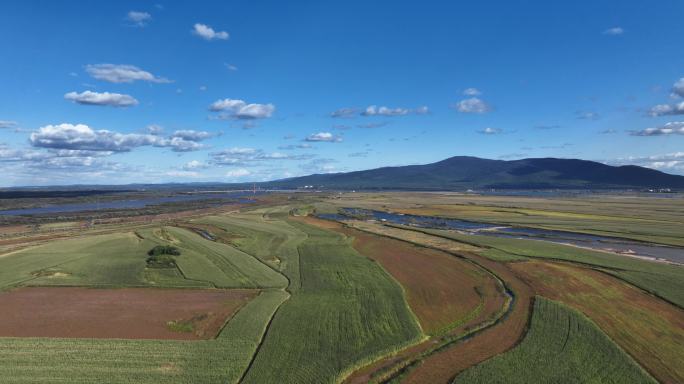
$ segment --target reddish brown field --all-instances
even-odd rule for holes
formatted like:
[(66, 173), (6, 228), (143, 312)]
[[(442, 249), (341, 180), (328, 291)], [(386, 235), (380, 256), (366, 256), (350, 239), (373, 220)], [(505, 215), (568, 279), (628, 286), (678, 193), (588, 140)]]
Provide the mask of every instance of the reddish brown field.
[[(119, 289), (51, 288), (26, 288), (0, 293), (0, 337), (46, 337), (91, 338), (158, 339), (212, 339), (235, 312), (259, 292), (255, 290), (208, 290), (131, 288)], [(192, 325), (193, 330), (188, 332), (176, 332), (169, 327), (169, 322)]]
[(569, 264), (534, 261), (513, 264), (513, 269), (533, 286), (539, 295), (560, 301), (581, 311), (593, 320), (605, 332), (656, 378), (663, 383), (684, 383), (684, 311), (611, 276), (591, 269)]
[(528, 320), (533, 294), (532, 289), (512, 272), (508, 266), (473, 254), (467, 254), (468, 257), (497, 274), (508, 286), (514, 292), (516, 299), (513, 309), (506, 319), (474, 336), (466, 341), (458, 343), (445, 350), (427, 357), (413, 370), (409, 373), (402, 383), (449, 383), (459, 373), (469, 367), (509, 350), (517, 344), (524, 334)]
[[(407, 242), (373, 234), (343, 226), (338, 223), (307, 217), (300, 220), (345, 234), (354, 238), (353, 246), (362, 254), (377, 261), (404, 287), (409, 305), (418, 318), (425, 332), (429, 334), (457, 324), (448, 334), (461, 334), (477, 325), (492, 319), (504, 306), (505, 300), (494, 277), (474, 264), (442, 251), (412, 245)], [(422, 365), (428, 365), (430, 369), (424, 370), (421, 366), (408, 376), (408, 381), (420, 383), (446, 383), (461, 370), (486, 359), (511, 347), (517, 342), (525, 328), (531, 295), (530, 289), (504, 266), (473, 254), (463, 255), (483, 265), (506, 280), (515, 279), (511, 286), (519, 297), (519, 301), (509, 319), (468, 341), (427, 358)], [(436, 340), (431, 339), (388, 358), (376, 362), (347, 377), (345, 383), (366, 383), (374, 374), (402, 361), (409, 361), (433, 347)], [(482, 306), (476, 316), (468, 317), (478, 306)], [(459, 325), (458, 319), (467, 319)], [(392, 236), (401, 236), (394, 232)]]
[(480, 311), (485, 302), (499, 295), (495, 278), (475, 265), (464, 260), (440, 251), (414, 246), (408, 243), (374, 235), (348, 228), (338, 228), (337, 231), (354, 238), (353, 246), (360, 253), (377, 261), (404, 287), (409, 305), (418, 318), (423, 329), (428, 334), (436, 334), (463, 323), (471, 316)]

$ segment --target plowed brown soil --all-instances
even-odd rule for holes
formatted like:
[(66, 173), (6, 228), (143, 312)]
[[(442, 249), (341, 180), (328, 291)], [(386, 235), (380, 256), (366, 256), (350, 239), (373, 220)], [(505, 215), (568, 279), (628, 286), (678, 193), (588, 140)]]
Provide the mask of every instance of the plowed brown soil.
[[(77, 338), (170, 339), (212, 339), (235, 312), (257, 294), (258, 290), (208, 290), (131, 288), (117, 289), (57, 288), (36, 287), (26, 288), (0, 293), (0, 337), (52, 337)], [(183, 325), (184, 331), (179, 331), (177, 327), (170, 326), (170, 322)]]

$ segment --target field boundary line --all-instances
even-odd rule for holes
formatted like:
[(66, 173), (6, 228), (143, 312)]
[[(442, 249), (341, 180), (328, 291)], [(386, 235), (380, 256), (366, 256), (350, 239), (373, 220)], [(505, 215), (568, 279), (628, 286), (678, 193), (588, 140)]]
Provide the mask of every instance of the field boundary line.
[(257, 356), (258, 355), (269, 332), (273, 321), (278, 312), (285, 303), (290, 299), (292, 295), (284, 289), (281, 290), (286, 293), (288, 297), (280, 303), (271, 316), (267, 324), (256, 348), (252, 355), (249, 363), (236, 383), (242, 383), (249, 372), (253, 366)]
[[(462, 334), (449, 338), (442, 343), (420, 354), (414, 359), (406, 364), (398, 363), (400, 367), (385, 375), (385, 377), (370, 382), (388, 383), (395, 379), (400, 377), (409, 372), (421, 361), (426, 357), (443, 350), (449, 348), (462, 341), (467, 340), (505, 320), (512, 311), (517, 300), (515, 294), (504, 280), (493, 271), (468, 257), (461, 254), (399, 238), (384, 234), (376, 233), (360, 228), (350, 226), (345, 223), (341, 223), (342, 225), (374, 235), (402, 241), (417, 246), (444, 252), (450, 255), (469, 262), (493, 276), (503, 287), (508, 299), (504, 305), (505, 309), (503, 309), (497, 313), (497, 317), (479, 324), (471, 330)], [(521, 336), (516, 341), (511, 348), (519, 344), (523, 337)], [(529, 325), (529, 309), (528, 314), (525, 333)], [(524, 284), (529, 285), (525, 281), (521, 279)]]

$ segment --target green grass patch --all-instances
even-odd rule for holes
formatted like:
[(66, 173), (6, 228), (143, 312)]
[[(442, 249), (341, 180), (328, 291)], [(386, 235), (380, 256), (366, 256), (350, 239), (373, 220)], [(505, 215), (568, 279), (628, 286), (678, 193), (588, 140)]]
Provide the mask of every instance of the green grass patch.
[(194, 325), (191, 321), (173, 320), (166, 323), (168, 329), (174, 332), (185, 333), (193, 333), (195, 328)]

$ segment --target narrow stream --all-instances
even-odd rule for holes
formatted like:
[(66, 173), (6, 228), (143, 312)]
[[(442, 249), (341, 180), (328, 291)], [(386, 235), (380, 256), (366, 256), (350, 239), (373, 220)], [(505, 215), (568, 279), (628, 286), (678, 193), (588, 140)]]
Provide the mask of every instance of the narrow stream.
[(371, 220), (425, 228), (452, 230), (465, 234), (536, 240), (612, 252), (629, 256), (636, 256), (658, 260), (664, 260), (684, 264), (684, 248), (661, 245), (620, 238), (562, 231), (509, 226), (429, 216), (408, 215), (404, 214), (379, 211), (344, 208), (337, 214), (318, 214), (319, 217), (332, 220), (341, 221), (352, 219)]

